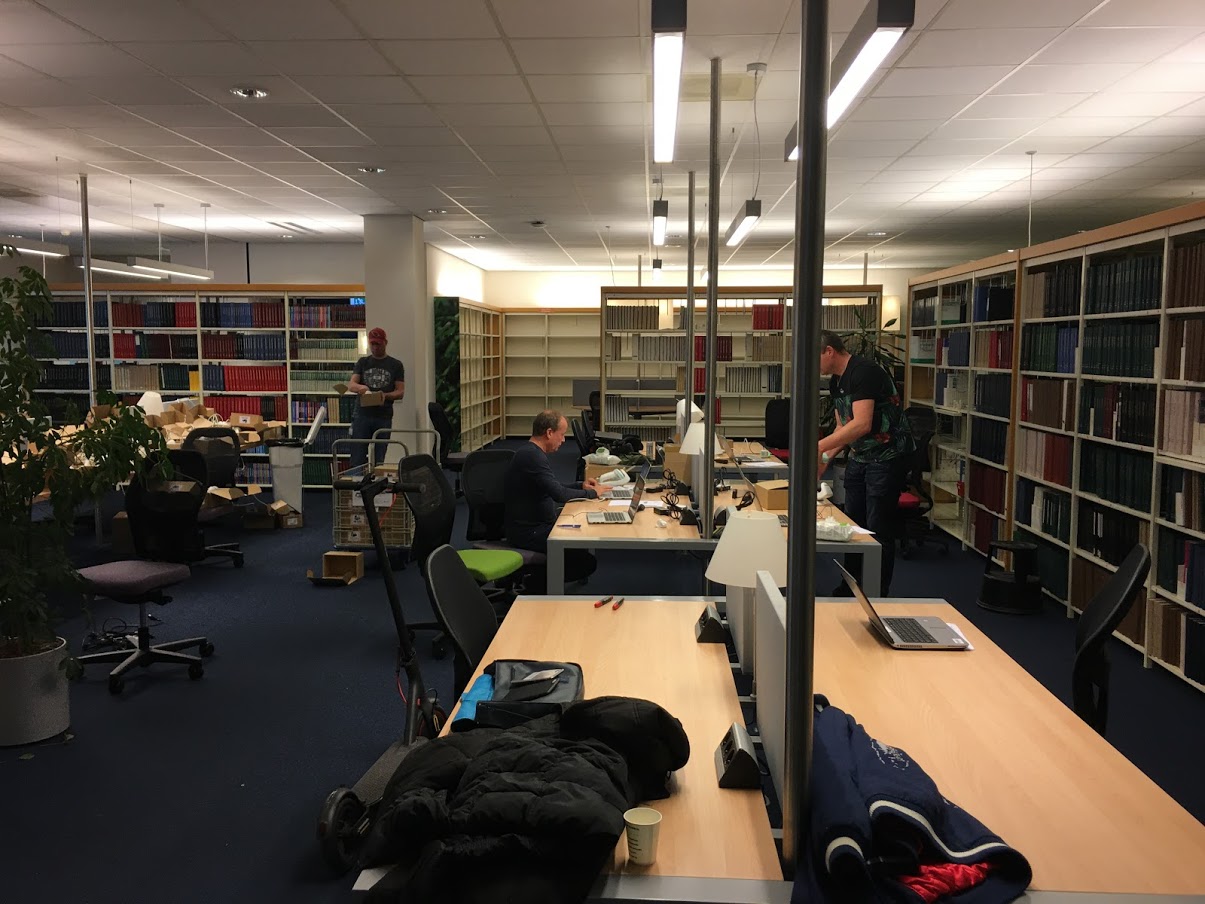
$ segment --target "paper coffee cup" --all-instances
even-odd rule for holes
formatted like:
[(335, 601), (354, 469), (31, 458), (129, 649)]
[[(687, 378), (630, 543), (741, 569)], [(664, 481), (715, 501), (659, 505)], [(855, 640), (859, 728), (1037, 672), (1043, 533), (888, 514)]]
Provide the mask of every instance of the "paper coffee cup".
[(628, 862), (635, 865), (647, 866), (655, 863), (662, 815), (657, 810), (646, 807), (638, 807), (627, 810), (624, 814), (628, 847)]

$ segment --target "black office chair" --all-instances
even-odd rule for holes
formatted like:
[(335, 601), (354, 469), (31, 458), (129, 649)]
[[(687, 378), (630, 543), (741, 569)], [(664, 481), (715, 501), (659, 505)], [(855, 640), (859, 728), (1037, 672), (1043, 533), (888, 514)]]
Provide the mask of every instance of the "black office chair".
[(165, 511), (157, 507), (141, 481), (132, 481), (125, 495), (125, 503), (135, 547), (142, 556), (155, 560), (185, 564), (197, 563), (212, 557), (229, 558), (238, 568), (244, 565), (244, 555), (238, 542), (206, 545), (202, 524), (213, 519), (205, 513), (215, 511), (220, 515), (228, 513), (226, 506), (206, 510), (203, 506), (210, 484), (206, 479), (208, 472), (206, 460), (199, 451), (170, 450), (167, 454), (177, 477), (188, 479), (200, 486), (200, 499), (195, 510)]
[(456, 476), (455, 495), (460, 496), (460, 475), (463, 470), (465, 460), (467, 453), (451, 451), (456, 439), (453, 426), (444, 408), (437, 401), (430, 401), (428, 405), (428, 412), (433, 426), (439, 436), (439, 445), (438, 452), (440, 464), (444, 470), (453, 472)]
[(899, 495), (898, 505), (902, 526), (899, 548), (900, 554), (905, 559), (910, 557), (914, 549), (922, 549), (926, 543), (934, 544), (942, 555), (947, 555), (949, 550), (945, 533), (934, 527), (928, 516), (934, 505), (933, 498), (926, 485), (925, 474), (929, 469), (929, 448), (932, 438), (931, 432), (915, 435), (916, 447), (910, 458), (903, 492)]
[(237, 473), (241, 466), (241, 448), (237, 432), (231, 427), (213, 426), (193, 429), (185, 437), (181, 445), (181, 450), (199, 453), (205, 461), (207, 486), (231, 487), (235, 485)]
[(584, 456), (594, 451), (591, 447), (588, 440), (590, 434), (581, 417), (572, 418), (572, 426), (574, 438), (579, 454), (575, 472), (575, 480), (580, 481), (584, 479), (585, 469), (585, 461)]
[(594, 451), (598, 446), (619, 441), (623, 438), (621, 433), (610, 431), (600, 431), (599, 428), (602, 422), (601, 415), (601, 394), (599, 390), (592, 390), (589, 395), (588, 399), (590, 407), (589, 411), (583, 412), (583, 421), (587, 424), (589, 440), (590, 451)]
[(426, 561), (424, 573), (427, 590), (432, 609), (443, 626), (454, 650), (454, 684), (458, 694), (465, 689), (485, 654), (497, 631), (499, 622), (493, 606), (455, 549), (449, 545), (442, 545), (433, 551)]
[(790, 422), (791, 400), (786, 398), (768, 400), (765, 408), (764, 421), (764, 434), (765, 444), (777, 457), (784, 458), (779, 452), (789, 452), (790, 442)]
[[(909, 406), (902, 411), (908, 421), (914, 436), (927, 433), (931, 436), (935, 434), (937, 429), (937, 418), (935, 410), (928, 406)], [(926, 458), (926, 467), (928, 463)]]
[[(528, 569), (546, 566), (546, 555), (534, 551), (511, 546), (506, 542), (505, 523), (505, 483), (507, 472), (514, 457), (513, 450), (489, 449), (474, 451), (467, 456), (463, 476), (464, 495), (469, 509), (466, 538), (477, 549), (510, 551), (519, 554), (523, 560), (522, 570), (493, 583), (506, 592), (512, 591)], [(515, 594), (489, 594), (496, 603), (509, 604)]]
[(1106, 731), (1110, 669), (1107, 641), (1123, 620), (1140, 592), (1149, 572), (1151, 561), (1149, 550), (1140, 543), (1132, 549), (1109, 580), (1085, 607), (1076, 628), (1076, 651), (1072, 674), (1073, 710), (1103, 737)]

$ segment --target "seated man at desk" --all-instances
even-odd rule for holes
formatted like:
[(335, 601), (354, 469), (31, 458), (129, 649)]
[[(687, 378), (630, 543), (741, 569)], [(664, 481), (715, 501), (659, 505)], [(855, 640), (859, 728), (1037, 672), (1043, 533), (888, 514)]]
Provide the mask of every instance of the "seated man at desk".
[[(548, 536), (555, 525), (559, 507), (574, 499), (597, 498), (597, 482), (590, 478), (579, 483), (563, 484), (554, 476), (548, 456), (564, 445), (567, 420), (557, 410), (544, 410), (534, 418), (531, 438), (516, 451), (505, 478), (505, 526), (507, 542), (516, 547), (546, 554)], [(584, 580), (596, 569), (596, 559), (588, 551), (572, 549), (565, 553), (565, 580), (569, 582)], [(526, 584), (528, 592), (543, 593), (545, 576), (540, 572), (529, 576)]]

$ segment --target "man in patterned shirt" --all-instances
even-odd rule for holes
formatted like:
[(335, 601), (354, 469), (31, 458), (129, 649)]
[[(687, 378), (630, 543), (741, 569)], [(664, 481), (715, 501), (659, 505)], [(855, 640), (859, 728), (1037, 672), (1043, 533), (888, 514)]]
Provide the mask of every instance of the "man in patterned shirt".
[[(845, 511), (858, 524), (873, 531), (882, 547), (882, 596), (888, 594), (894, 568), (894, 543), (899, 534), (898, 498), (903, 489), (910, 458), (916, 448), (894, 380), (879, 364), (848, 352), (840, 336), (830, 331), (822, 331), (820, 345), (820, 375), (830, 377), (830, 396), (836, 415), (837, 427), (830, 435), (819, 440), (819, 471), (822, 475), (829, 462), (848, 446), (850, 452), (844, 480)], [(846, 568), (857, 577), (861, 576), (861, 555), (848, 555), (846, 559)], [(848, 588), (841, 582), (833, 595), (849, 595)]]

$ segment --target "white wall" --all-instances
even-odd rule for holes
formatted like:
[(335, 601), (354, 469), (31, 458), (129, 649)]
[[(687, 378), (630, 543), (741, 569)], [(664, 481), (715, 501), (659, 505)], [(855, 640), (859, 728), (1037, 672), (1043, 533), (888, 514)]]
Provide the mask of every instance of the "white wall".
[(485, 290), (484, 285), (485, 271), (431, 245), (426, 245), (427, 273), (427, 294), (429, 299), (439, 296), (456, 297), (480, 303), (485, 303)]
[[(214, 283), (231, 283), (362, 284), (365, 279), (363, 244), (359, 242), (333, 243), (288, 242), (243, 244), (226, 242), (211, 242), (209, 252), (209, 266), (215, 273)], [(204, 247), (198, 243), (170, 247), (173, 261), (192, 266), (204, 266)]]

